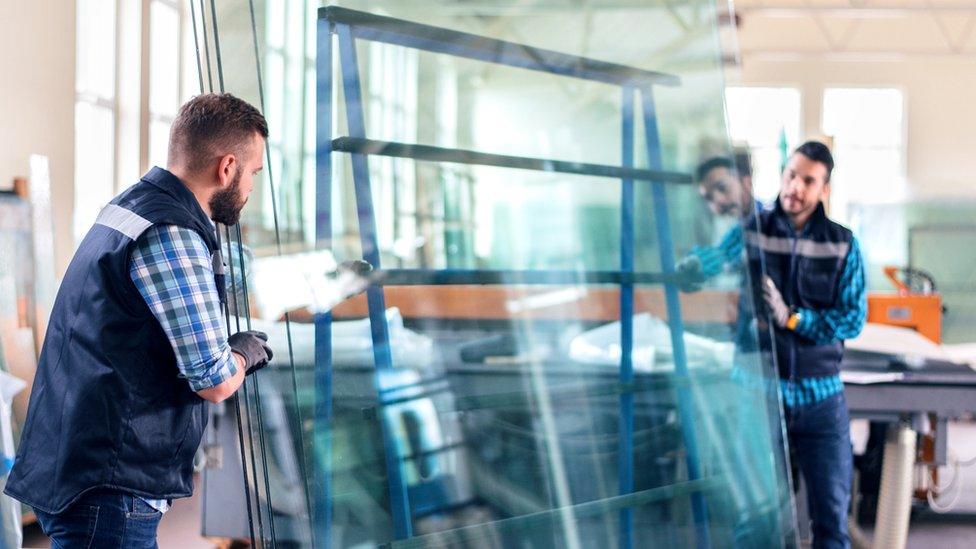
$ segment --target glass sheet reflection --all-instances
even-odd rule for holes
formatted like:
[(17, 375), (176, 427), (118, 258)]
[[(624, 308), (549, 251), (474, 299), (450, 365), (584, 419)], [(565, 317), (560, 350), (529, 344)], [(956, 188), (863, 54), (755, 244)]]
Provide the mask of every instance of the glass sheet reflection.
[[(204, 90), (226, 90), (262, 106), (271, 127), (264, 189), (256, 190), (240, 227), (223, 233), (241, 276), (231, 324), (266, 330), (281, 360), (251, 380), (237, 410), (222, 411), (206, 445), (224, 450), (207, 471), (204, 527), (209, 535), (252, 536), (261, 546), (359, 547), (363, 546), (474, 547), (793, 546), (795, 538), (777, 398), (765, 361), (735, 343), (732, 333), (750, 319), (729, 319), (738, 289), (747, 283), (743, 269), (730, 269), (722, 280), (693, 293), (674, 265), (695, 245), (710, 244), (721, 224), (710, 216), (690, 179), (696, 164), (708, 156), (728, 154), (714, 8), (707, 2), (690, 2), (667, 8), (537, 3), (347, 3), (318, 10), (311, 2), (192, 1)], [(332, 307), (345, 260), (363, 258), (375, 267), (365, 292)], [(249, 511), (232, 504), (234, 489)]]

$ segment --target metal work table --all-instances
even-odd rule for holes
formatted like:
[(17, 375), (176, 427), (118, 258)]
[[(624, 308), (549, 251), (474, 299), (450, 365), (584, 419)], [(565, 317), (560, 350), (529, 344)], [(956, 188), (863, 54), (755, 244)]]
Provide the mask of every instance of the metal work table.
[(956, 419), (967, 413), (976, 411), (976, 371), (965, 365), (948, 362), (930, 360), (917, 367), (907, 366), (894, 357), (848, 351), (842, 364), (842, 372), (871, 373), (902, 373), (903, 377), (898, 380), (861, 384), (845, 380), (845, 394), (851, 417), (882, 421), (896, 421), (908, 417), (917, 425), (928, 414), (934, 414), (936, 418), (935, 433), (935, 463), (945, 465), (947, 458), (947, 424), (949, 420)]

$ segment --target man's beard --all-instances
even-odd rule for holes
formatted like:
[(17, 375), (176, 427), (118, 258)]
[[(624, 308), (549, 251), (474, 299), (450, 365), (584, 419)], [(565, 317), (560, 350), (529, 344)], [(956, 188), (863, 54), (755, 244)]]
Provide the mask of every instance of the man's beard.
[(215, 192), (212, 196), (209, 202), (211, 213), (211, 217), (213, 221), (229, 226), (237, 224), (240, 218), (241, 212), (247, 200), (240, 199), (240, 182), (242, 177), (243, 169), (239, 168), (231, 182), (228, 186)]

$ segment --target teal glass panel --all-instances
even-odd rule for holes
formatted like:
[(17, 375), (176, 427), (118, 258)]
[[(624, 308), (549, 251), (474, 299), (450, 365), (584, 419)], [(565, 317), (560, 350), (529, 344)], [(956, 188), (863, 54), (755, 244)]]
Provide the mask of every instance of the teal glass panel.
[[(275, 365), (249, 379), (237, 405), (221, 412), (207, 443), (214, 457), (205, 474), (205, 534), (253, 538), (260, 546), (383, 547), (768, 547), (797, 544), (775, 373), (755, 350), (756, 335), (745, 266), (734, 260), (716, 277), (696, 283), (680, 268), (695, 246), (712, 246), (742, 220), (715, 217), (701, 198), (693, 176), (698, 163), (715, 156), (731, 156), (723, 108), (722, 59), (714, 4), (708, 2), (589, 4), (570, 2), (343, 2), (191, 0), (204, 91), (228, 91), (262, 107), (271, 127), (262, 185), (254, 190), (240, 226), (222, 231), (239, 274), (229, 325), (265, 330), (276, 352)], [(363, 280), (336, 268), (343, 260), (366, 259), (375, 269)]]

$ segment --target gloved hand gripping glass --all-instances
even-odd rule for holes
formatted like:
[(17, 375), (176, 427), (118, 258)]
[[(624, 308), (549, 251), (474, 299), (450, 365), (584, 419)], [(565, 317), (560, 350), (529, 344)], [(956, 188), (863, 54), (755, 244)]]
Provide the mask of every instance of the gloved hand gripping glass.
[(780, 292), (771, 278), (767, 275), (763, 277), (762, 289), (765, 303), (766, 303), (770, 318), (779, 328), (786, 328), (792, 313), (791, 309), (785, 302)]
[(379, 273), (375, 273), (372, 265), (366, 261), (357, 259), (344, 261), (338, 265), (335, 271), (328, 273), (323, 281), (309, 280), (315, 299), (315, 312), (324, 312), (330, 310), (337, 304), (363, 292), (371, 282), (379, 280)]
[(267, 366), (274, 356), (272, 351), (268, 344), (268, 336), (263, 332), (251, 330), (234, 333), (228, 340), (228, 343), (232, 351), (245, 359), (245, 375), (249, 375)]
[(327, 313), (340, 303), (362, 292), (382, 275), (374, 270), (368, 262), (360, 260), (350, 260), (337, 264), (330, 252), (323, 250), (278, 256), (267, 256), (257, 261), (248, 285), (252, 304), (259, 313), (259, 318), (283, 321), (286, 315), (290, 315), (290, 320), (298, 322), (312, 322), (315, 315)]
[(690, 256), (698, 258), (701, 264), (701, 271), (705, 278), (710, 278), (719, 274), (723, 271), (726, 259), (722, 251), (718, 247), (704, 246), (695, 246), (690, 252)]
[(681, 277), (681, 290), (685, 292), (696, 292), (702, 289), (706, 280), (722, 272), (726, 260), (719, 248), (695, 246), (687, 256), (677, 263), (676, 270)]

